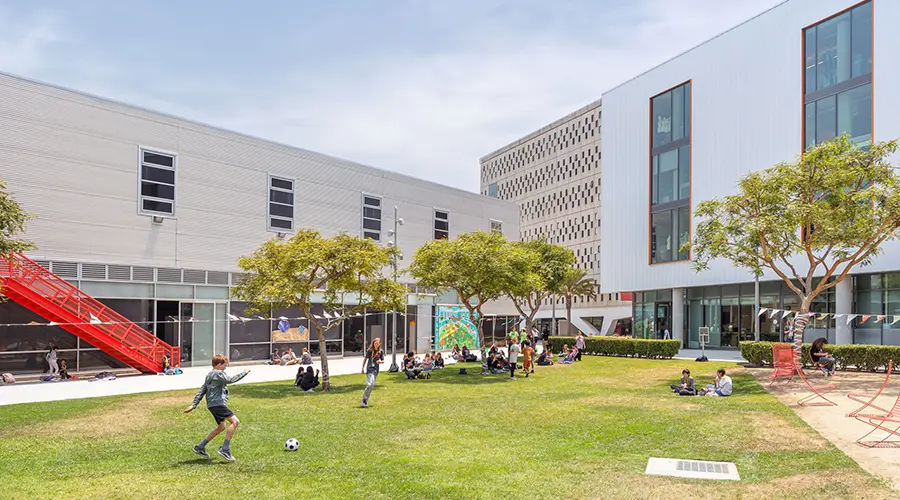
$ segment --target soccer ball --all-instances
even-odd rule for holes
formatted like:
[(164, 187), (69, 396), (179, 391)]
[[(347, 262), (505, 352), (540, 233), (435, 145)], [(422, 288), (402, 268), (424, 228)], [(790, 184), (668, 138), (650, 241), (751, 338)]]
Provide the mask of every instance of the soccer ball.
[(289, 451), (297, 451), (299, 448), (299, 442), (296, 438), (291, 438), (286, 441), (285, 446), (286, 450)]

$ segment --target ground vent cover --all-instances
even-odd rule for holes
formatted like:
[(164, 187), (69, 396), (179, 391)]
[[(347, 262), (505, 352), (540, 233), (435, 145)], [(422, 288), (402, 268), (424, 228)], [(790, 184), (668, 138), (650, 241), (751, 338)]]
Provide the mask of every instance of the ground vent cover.
[(730, 462), (716, 462), (695, 460), (662, 458), (650, 457), (644, 474), (699, 479), (724, 480), (740, 480), (736, 465)]

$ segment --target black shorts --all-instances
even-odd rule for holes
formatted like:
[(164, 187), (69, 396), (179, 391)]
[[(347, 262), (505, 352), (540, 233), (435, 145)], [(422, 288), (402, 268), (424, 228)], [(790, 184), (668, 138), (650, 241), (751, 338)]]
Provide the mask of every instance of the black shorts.
[(213, 407), (209, 407), (208, 409), (213, 416), (217, 424), (219, 424), (235, 415), (227, 406), (215, 406)]

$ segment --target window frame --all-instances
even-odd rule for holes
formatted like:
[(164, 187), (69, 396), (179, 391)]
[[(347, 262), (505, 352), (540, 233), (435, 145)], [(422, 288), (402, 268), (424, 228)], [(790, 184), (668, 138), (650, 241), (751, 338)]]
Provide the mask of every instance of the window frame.
[[(432, 220), (433, 221), (432, 228), (432, 236), (434, 240), (445, 239), (450, 239), (450, 223), (449, 219), (450, 211), (442, 208), (433, 207)], [(436, 228), (436, 222), (439, 220), (443, 221), (447, 223), (447, 230)], [(438, 231), (446, 233), (446, 238), (439, 238), (435, 235)], [(438, 219), (437, 214), (440, 212), (446, 214), (446, 219)]]
[[(360, 234), (363, 239), (369, 238), (381, 245), (384, 231), (384, 198), (383, 196), (371, 194), (363, 191), (360, 198)], [(381, 215), (379, 219), (376, 219), (372, 217), (366, 217), (365, 212), (365, 208), (377, 208), (380, 212)], [(376, 231), (365, 227), (365, 220), (378, 220), (380, 228)], [(379, 201), (379, 206), (377, 207), (366, 203), (366, 198), (370, 198)], [(379, 238), (371, 238), (365, 233), (377, 234)]]
[[(495, 219), (489, 219), (490, 227), (491, 231), (502, 235), (503, 233), (503, 221)], [(495, 223), (499, 226), (496, 230), (494, 227)], [(448, 228), (449, 226), (449, 220), (448, 222)]]
[[(874, 9), (875, 5), (873, 0), (862, 0), (840, 11), (821, 19), (802, 28), (800, 32), (801, 44), (800, 56), (801, 60), (801, 132), (800, 137), (801, 153), (819, 142), (807, 146), (807, 117), (806, 106), (810, 103), (814, 104), (823, 99), (834, 96), (836, 104), (835, 109), (835, 120), (838, 124), (840, 120), (837, 104), (837, 96), (845, 92), (869, 84), (871, 89), (870, 108), (870, 143), (874, 141), (875, 92), (874, 88), (875, 56), (875, 45), (874, 41), (875, 31), (875, 16)], [(811, 92), (807, 92), (807, 32), (822, 24), (850, 12), (849, 18), (850, 28), (849, 36), (851, 44), (849, 52), (851, 57), (850, 66), (850, 78), (846, 80), (822, 89), (816, 89), (816, 84)], [(871, 61), (870, 72), (856, 76), (852, 76), (853, 40), (853, 26), (852, 11), (866, 4), (870, 4), (871, 12)], [(818, 65), (818, 56), (816, 56), (816, 65)], [(817, 71), (814, 78), (818, 79)], [(817, 34), (813, 38), (817, 41)], [(816, 135), (819, 127), (816, 127)], [(814, 52), (818, 54), (818, 49)]]
[[(680, 252), (674, 251), (674, 259), (666, 261), (653, 260), (652, 244), (653, 226), (653, 214), (669, 211), (673, 229), (680, 209), (687, 206), (688, 214), (688, 240), (692, 239), (693, 231), (692, 205), (693, 179), (693, 158), (692, 133), (694, 120), (692, 111), (694, 102), (693, 95), (694, 84), (692, 79), (688, 79), (670, 87), (648, 98), (648, 159), (647, 163), (648, 181), (647, 187), (648, 191), (646, 228), (647, 242), (647, 263), (651, 266), (689, 262), (692, 258), (692, 251), (688, 252), (685, 259), (679, 259)], [(657, 98), (686, 85), (687, 89), (683, 96), (686, 105), (682, 110), (683, 118), (686, 122), (685, 135), (680, 138), (658, 146), (654, 146), (655, 124), (653, 102)], [(676, 152), (676, 175), (675, 195), (679, 197), (675, 201), (654, 205), (653, 199), (654, 185), (653, 166), (655, 162), (653, 158), (671, 150)], [(680, 179), (681, 159), (681, 149), (688, 146), (687, 164), (688, 178), (687, 198), (680, 198), (681, 183)], [(672, 234), (673, 240), (677, 241), (677, 234)]]
[[(267, 231), (271, 232), (291, 234), (295, 233), (296, 229), (295, 213), (296, 209), (296, 179), (291, 178), (270, 173), (267, 173), (267, 179), (266, 202), (266, 219)], [(280, 192), (289, 192), (292, 196), (290, 224), (291, 222), (291, 229), (274, 227), (271, 223), (273, 217), (279, 220), (287, 220), (287, 217), (279, 215), (272, 215), (270, 204), (275, 203), (282, 206), (289, 206), (285, 203), (271, 201), (271, 193), (273, 189)], [(272, 183), (273, 179), (287, 182), (291, 182), (292, 187), (290, 191), (279, 187), (274, 187)]]
[[(137, 152), (137, 164), (138, 168), (137, 177), (137, 212), (139, 216), (158, 217), (166, 219), (177, 219), (176, 213), (178, 196), (178, 166), (179, 162), (178, 153), (158, 148), (142, 145), (138, 145)], [(171, 168), (166, 166), (149, 163), (146, 166), (163, 170), (172, 171), (174, 175), (172, 187), (173, 187), (173, 199), (170, 200), (153, 196), (147, 196), (142, 194), (142, 186), (144, 181), (143, 172), (145, 152), (170, 157), (174, 160)], [(143, 205), (144, 199), (166, 203), (171, 203), (172, 207), (171, 213), (146, 210)], [(164, 185), (169, 185), (164, 183), (147, 179), (147, 182)]]

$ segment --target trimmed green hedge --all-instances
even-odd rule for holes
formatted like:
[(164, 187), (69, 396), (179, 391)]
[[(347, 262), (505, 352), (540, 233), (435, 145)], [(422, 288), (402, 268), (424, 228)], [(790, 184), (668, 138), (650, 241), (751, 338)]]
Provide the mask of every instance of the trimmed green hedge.
[[(852, 365), (858, 371), (870, 371), (885, 370), (889, 360), (894, 360), (895, 365), (900, 362), (900, 346), (853, 344), (832, 345), (826, 344), (823, 349), (834, 357), (837, 369), (845, 370)], [(768, 342), (760, 342), (746, 341), (740, 343), (741, 354), (752, 366), (772, 366), (772, 346), (776, 343)], [(810, 344), (803, 344), (801, 352), (801, 363), (806, 366), (813, 365), (809, 356)], [(790, 346), (793, 344), (785, 343), (783, 344)]]
[[(625, 337), (601, 336), (586, 336), (584, 354), (593, 355), (619, 356), (661, 359), (670, 359), (678, 353), (681, 347), (681, 341), (675, 340), (659, 340), (637, 339)], [(565, 343), (571, 347), (575, 345), (575, 337), (554, 336), (549, 339), (550, 351), (559, 352)]]

